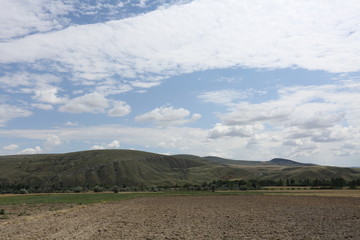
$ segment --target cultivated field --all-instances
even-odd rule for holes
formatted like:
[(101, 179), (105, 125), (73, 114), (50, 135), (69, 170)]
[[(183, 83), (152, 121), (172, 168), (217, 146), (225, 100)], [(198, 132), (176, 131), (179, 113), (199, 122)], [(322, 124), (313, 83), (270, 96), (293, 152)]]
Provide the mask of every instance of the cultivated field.
[[(196, 196), (172, 196), (137, 198), (114, 202), (98, 203), (83, 205), (71, 203), (65, 203), (0, 205), (1, 208), (6, 210), (8, 218), (0, 219), (0, 239), (359, 239), (360, 233), (360, 197), (330, 197), (251, 194), (223, 195)], [(342, 192), (349, 193), (345, 191), (337, 191), (339, 196)], [(270, 194), (284, 194), (275, 192)], [(296, 192), (287, 191), (292, 194)]]

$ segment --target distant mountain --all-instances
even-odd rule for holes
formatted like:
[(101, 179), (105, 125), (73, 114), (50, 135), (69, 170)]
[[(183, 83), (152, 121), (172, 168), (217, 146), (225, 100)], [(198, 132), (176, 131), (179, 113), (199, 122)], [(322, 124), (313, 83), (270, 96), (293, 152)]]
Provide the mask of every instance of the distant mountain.
[(249, 166), (273, 165), (284, 166), (316, 166), (315, 164), (305, 163), (301, 163), (291, 160), (280, 158), (275, 158), (269, 161), (259, 161), (239, 160), (234, 160), (211, 156), (208, 156), (203, 158), (210, 161), (210, 162), (222, 164), (231, 164)]
[(270, 159), (270, 163), (275, 165), (288, 166), (316, 166), (315, 164), (305, 163), (301, 163), (291, 160), (280, 158), (275, 158), (271, 160)]
[(5, 188), (11, 186), (20, 186), (36, 188), (66, 188), (79, 186), (92, 187), (98, 185), (109, 187), (116, 185), (120, 186), (151, 185), (182, 185), (186, 183), (197, 184), (214, 180), (251, 179), (267, 180), (290, 179), (329, 179), (339, 177), (349, 180), (354, 179), (360, 179), (360, 169), (320, 166), (295, 162), (291, 160), (276, 158), (269, 161), (254, 161), (225, 159), (217, 157), (202, 157), (191, 155), (176, 155), (170, 156), (146, 152), (130, 150), (95, 150), (62, 154), (20, 155), (0, 156), (0, 188)]

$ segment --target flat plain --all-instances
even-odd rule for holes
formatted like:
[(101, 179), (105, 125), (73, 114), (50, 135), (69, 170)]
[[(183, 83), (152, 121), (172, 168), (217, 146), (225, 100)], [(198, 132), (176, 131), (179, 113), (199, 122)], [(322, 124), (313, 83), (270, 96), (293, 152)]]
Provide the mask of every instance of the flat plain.
[[(154, 197), (153, 194), (146, 197), (140, 197), (119, 201), (102, 202), (86, 204), (62, 203), (14, 204), (0, 205), (6, 211), (8, 218), (0, 219), (0, 239), (126, 239), (359, 239), (360, 233), (360, 204), (359, 191), (339, 190), (335, 191), (338, 196), (316, 196), (316, 193), (329, 193), (334, 191), (313, 191), (313, 196), (298, 196), (310, 191), (287, 191), (273, 190), (266, 193), (229, 195), (211, 195), (170, 196)], [(100, 194), (90, 194), (99, 198)], [(344, 197), (351, 193), (352, 197)]]

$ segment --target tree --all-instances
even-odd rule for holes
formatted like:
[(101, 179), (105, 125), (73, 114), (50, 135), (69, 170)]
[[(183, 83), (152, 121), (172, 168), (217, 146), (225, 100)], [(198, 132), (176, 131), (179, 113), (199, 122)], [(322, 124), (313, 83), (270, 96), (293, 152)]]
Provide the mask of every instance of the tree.
[(116, 186), (113, 186), (112, 190), (114, 193), (118, 193), (120, 190), (119, 186), (115, 185)]
[(83, 188), (80, 186), (76, 186), (78, 187), (75, 187), (74, 191), (75, 193), (79, 193), (83, 191)]

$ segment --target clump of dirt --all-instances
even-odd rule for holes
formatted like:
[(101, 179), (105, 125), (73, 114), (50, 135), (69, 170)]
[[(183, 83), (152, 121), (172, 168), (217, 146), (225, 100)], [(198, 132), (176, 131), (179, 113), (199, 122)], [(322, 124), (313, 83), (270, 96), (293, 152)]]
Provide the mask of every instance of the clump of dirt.
[(148, 198), (128, 200), (115, 203), (97, 204), (52, 211), (45, 211), (26, 216), (0, 221), (0, 239), (328, 239), (356, 239), (360, 234), (360, 198), (328, 197), (286, 196), (241, 195), (237, 196), (200, 196)]

